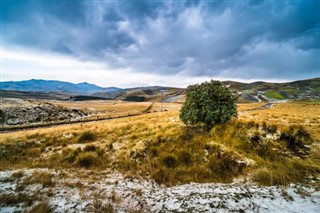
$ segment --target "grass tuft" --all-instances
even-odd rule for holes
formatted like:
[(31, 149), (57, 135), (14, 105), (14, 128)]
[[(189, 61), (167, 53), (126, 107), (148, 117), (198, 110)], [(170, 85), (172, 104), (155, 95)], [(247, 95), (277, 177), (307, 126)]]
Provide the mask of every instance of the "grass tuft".
[(16, 194), (0, 194), (0, 202), (1, 206), (11, 206), (16, 205), (22, 203), (26, 204), (27, 205), (32, 205), (33, 202), (35, 198), (26, 194), (18, 193)]
[(50, 205), (48, 201), (44, 201), (46, 202), (42, 202), (36, 205), (31, 209), (28, 211), (26, 212), (29, 213), (49, 213), (53, 212), (53, 208)]
[(187, 166), (192, 164), (192, 155), (189, 151), (183, 150), (178, 153), (178, 158), (180, 163)]
[(93, 145), (88, 145), (84, 148), (84, 152), (95, 152), (97, 149), (97, 147)]
[(320, 166), (315, 164), (310, 160), (305, 160), (297, 158), (298, 159), (288, 159), (283, 162), (271, 162), (267, 163), (265, 167), (260, 168), (255, 171), (254, 175), (253, 180), (263, 185), (287, 185), (294, 182), (307, 182), (309, 177), (316, 176), (320, 171)]
[(96, 140), (97, 137), (95, 133), (88, 131), (86, 131), (82, 133), (79, 137), (77, 141), (79, 143), (86, 143), (91, 142), (95, 140)]
[(168, 168), (173, 168), (177, 166), (178, 164), (178, 159), (176, 155), (172, 154), (165, 154), (161, 159), (162, 164), (164, 165)]
[(66, 154), (65, 153), (63, 159), (62, 157), (62, 162), (64, 162), (73, 163), (80, 152), (82, 150), (78, 149), (75, 149), (77, 150), (70, 150), (65, 152)]
[(17, 179), (19, 179), (23, 177), (24, 173), (21, 169), (20, 171), (19, 171), (12, 173), (11, 177)]
[(295, 152), (297, 152), (301, 149), (306, 149), (306, 146), (304, 145), (309, 145), (311, 144), (311, 140), (310, 135), (305, 129), (303, 126), (299, 125), (292, 125), (285, 129), (281, 134), (280, 139), (281, 141), (285, 141), (288, 148)]
[(89, 152), (84, 152), (86, 153), (80, 153), (77, 157), (75, 162), (75, 166), (76, 165), (80, 167), (88, 168), (92, 167), (97, 166), (100, 164), (101, 160), (93, 153)]
[(34, 171), (31, 176), (23, 181), (24, 186), (25, 185), (34, 184), (42, 184), (44, 188), (45, 187), (50, 187), (54, 186), (54, 181), (52, 180), (53, 176), (54, 175), (48, 172), (42, 172)]

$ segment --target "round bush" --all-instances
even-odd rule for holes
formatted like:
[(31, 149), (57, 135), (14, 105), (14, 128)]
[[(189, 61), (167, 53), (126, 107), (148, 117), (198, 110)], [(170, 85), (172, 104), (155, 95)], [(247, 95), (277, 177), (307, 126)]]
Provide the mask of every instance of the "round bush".
[(208, 132), (215, 124), (221, 124), (229, 121), (232, 117), (236, 117), (237, 115), (236, 101), (238, 97), (237, 95), (233, 93), (219, 81), (212, 81), (210, 82), (205, 82), (201, 84), (192, 85), (187, 88), (186, 100), (180, 111), (180, 119), (187, 125), (196, 125), (200, 124), (204, 126)]

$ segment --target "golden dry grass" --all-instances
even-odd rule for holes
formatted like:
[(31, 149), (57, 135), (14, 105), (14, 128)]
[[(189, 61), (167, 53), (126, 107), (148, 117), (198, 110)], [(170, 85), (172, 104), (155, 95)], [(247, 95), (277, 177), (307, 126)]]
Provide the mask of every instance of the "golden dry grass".
[[(57, 105), (69, 108), (78, 108), (91, 113), (94, 117), (116, 117), (123, 116), (127, 115), (140, 114), (145, 112), (147, 108), (151, 106), (152, 102), (128, 102), (117, 100), (109, 100), (111, 101), (105, 100), (101, 100), (97, 101), (80, 101), (76, 102), (72, 101), (51, 101), (51, 103)], [(178, 104), (163, 103), (163, 109), (170, 110), (176, 109), (181, 106)], [(149, 111), (151, 112), (160, 111), (161, 109), (161, 103), (154, 103)]]
[[(279, 103), (268, 109), (261, 109), (262, 103), (252, 104), (238, 104), (239, 118), (224, 125), (217, 125), (208, 133), (198, 128), (186, 128), (179, 119), (179, 111), (180, 105), (167, 103), (163, 105), (168, 111), (150, 113), (137, 116), (104, 121), (57, 126), (55, 127), (1, 134), (0, 143), (0, 150), (3, 155), (0, 160), (0, 169), (35, 167), (63, 168), (82, 167), (89, 169), (111, 168), (129, 175), (151, 178), (160, 183), (171, 185), (193, 181), (200, 182), (228, 182), (240, 175), (252, 174), (255, 180), (264, 184), (284, 184), (301, 181), (310, 175), (318, 175), (320, 170), (319, 145), (320, 139), (318, 131), (320, 122), (319, 103)], [(303, 138), (307, 146), (314, 142), (310, 150), (303, 154), (298, 150), (289, 149), (285, 141), (278, 140), (281, 132), (288, 132), (287, 127), (294, 124), (302, 124), (311, 135), (311, 139)], [(255, 143), (254, 135), (258, 136), (261, 142)], [(238, 162), (249, 161), (255, 162), (247, 165)], [(160, 102), (153, 107), (158, 109), (162, 106)], [(86, 102), (82, 107), (87, 107)], [(105, 109), (111, 109), (109, 105)], [(89, 140), (83, 140), (89, 136)], [(145, 106), (145, 103), (138, 103)]]
[(265, 122), (269, 124), (274, 124), (280, 126), (299, 125), (303, 125), (310, 133), (315, 140), (320, 142), (320, 102), (289, 102), (285, 103), (276, 103), (270, 109), (265, 109), (251, 110), (259, 107), (264, 105), (260, 103), (254, 104), (238, 104), (239, 118), (240, 120), (247, 121), (253, 120), (260, 123)]

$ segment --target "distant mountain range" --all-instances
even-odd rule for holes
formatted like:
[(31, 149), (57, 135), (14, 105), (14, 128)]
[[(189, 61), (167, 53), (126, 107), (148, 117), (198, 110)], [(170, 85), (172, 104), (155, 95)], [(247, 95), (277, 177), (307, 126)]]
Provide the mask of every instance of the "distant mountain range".
[[(45, 99), (47, 96), (47, 99), (76, 100), (88, 100), (111, 99), (116, 99), (128, 101), (154, 101), (177, 102), (183, 102), (185, 98), (185, 94), (186, 90), (183, 88), (165, 87), (159, 86), (145, 87), (129, 88), (105, 87), (100, 87), (93, 84), (85, 83), (74, 84), (67, 82), (47, 80), (34, 80), (20, 81), (15, 81), (1, 82), (0, 87), (2, 97), (12, 97)], [(224, 85), (228, 87), (231, 91), (240, 93), (239, 102), (252, 102), (271, 101), (294, 100), (320, 100), (320, 77), (311, 79), (282, 83), (255, 82), (251, 83), (244, 83), (232, 81), (223, 81)]]
[(85, 82), (76, 84), (68, 82), (49, 80), (43, 80), (31, 79), (33, 80), (19, 81), (13, 81), (1, 82), (0, 87), (1, 90), (23, 91), (26, 92), (59, 92), (76, 95), (91, 94), (99, 92), (110, 92), (114, 91), (119, 90), (119, 88), (113, 87), (104, 88), (96, 85), (87, 83)]

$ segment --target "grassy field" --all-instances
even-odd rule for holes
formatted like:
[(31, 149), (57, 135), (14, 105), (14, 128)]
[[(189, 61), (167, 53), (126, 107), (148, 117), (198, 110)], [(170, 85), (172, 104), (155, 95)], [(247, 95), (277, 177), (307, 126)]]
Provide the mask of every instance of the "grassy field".
[(170, 111), (179, 109), (182, 104), (172, 103), (146, 102), (136, 102), (114, 101), (103, 100), (95, 101), (58, 101), (46, 100), (42, 101), (36, 100), (12, 100), (8, 99), (1, 102), (0, 113), (1, 126), (0, 131), (4, 132), (7, 131), (16, 131), (28, 129), (77, 123), (89, 122), (113, 119), (163, 111)]
[(266, 96), (270, 98), (275, 99), (281, 100), (285, 98), (282, 96), (282, 95), (275, 91), (269, 91), (265, 93)]
[[(78, 108), (85, 111), (89, 112), (94, 117), (116, 117), (135, 114), (139, 114), (147, 112), (154, 112), (161, 111), (161, 103), (157, 102), (154, 103), (150, 102), (126, 102), (118, 100), (113, 101), (80, 101), (76, 102), (70, 101), (51, 101), (50, 103), (61, 106), (69, 108)], [(181, 104), (166, 103), (162, 103), (162, 110), (175, 110), (179, 108)]]
[(320, 136), (319, 132), (320, 126), (320, 102), (288, 102), (286, 103), (276, 103), (268, 109), (264, 110), (258, 108), (263, 106), (263, 103), (251, 104), (242, 104), (238, 106), (239, 114), (239, 119), (245, 121), (250, 121), (252, 120), (256, 122), (261, 123), (265, 122), (269, 124), (274, 124), (280, 127), (283, 126), (283, 127), (291, 125), (302, 125), (311, 135), (314, 140), (320, 142)]
[[(117, 170), (129, 177), (143, 177), (168, 185), (173, 185), (191, 182), (231, 182), (236, 178), (243, 178), (255, 181), (264, 185), (271, 185), (278, 184), (285, 185), (291, 182), (303, 182), (320, 175), (320, 137), (319, 133), (320, 125), (320, 103), (296, 103), (280, 103), (274, 104), (269, 108), (264, 109), (263, 103), (238, 105), (239, 117), (223, 125), (217, 125), (209, 132), (204, 132), (200, 127), (188, 127), (182, 124), (179, 118), (179, 110), (181, 105), (166, 103), (162, 106), (166, 111), (160, 112), (161, 103), (155, 103), (148, 113), (132, 117), (103, 121), (79, 124), (63, 125), (55, 127), (8, 133), (2, 133), (0, 139), (0, 170), (27, 168), (53, 168), (58, 169), (83, 168), (96, 171), (107, 169)], [(74, 107), (85, 108), (103, 113), (130, 113), (144, 110), (152, 103), (120, 103), (95, 101), (97, 102), (54, 102), (65, 107)]]

